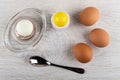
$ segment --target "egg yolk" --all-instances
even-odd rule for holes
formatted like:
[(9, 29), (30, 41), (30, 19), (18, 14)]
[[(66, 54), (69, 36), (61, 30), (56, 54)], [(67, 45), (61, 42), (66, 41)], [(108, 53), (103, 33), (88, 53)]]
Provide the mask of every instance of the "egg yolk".
[(64, 12), (57, 12), (53, 17), (54, 24), (59, 27), (63, 27), (68, 23), (68, 19), (69, 19), (67, 14)]

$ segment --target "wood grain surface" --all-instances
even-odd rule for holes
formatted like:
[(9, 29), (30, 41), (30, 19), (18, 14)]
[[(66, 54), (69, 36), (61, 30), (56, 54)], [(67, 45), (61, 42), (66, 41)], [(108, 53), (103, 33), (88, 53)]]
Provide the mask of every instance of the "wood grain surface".
[[(120, 0), (0, 0), (0, 80), (119, 80), (120, 78)], [(34, 50), (20, 53), (15, 53), (8, 50), (4, 45), (4, 40), (3, 38), (5, 29), (7, 24), (11, 17), (21, 10), (25, 9), (27, 8), (37, 8), (45, 12), (47, 16), (47, 29), (43, 38), (40, 42), (35, 48)], [(55, 67), (50, 66), (42, 67), (35, 67), (30, 65), (28, 61), (29, 57), (33, 55), (37, 55), (41, 56), (54, 63), (69, 66), (78, 67), (82, 67), (86, 69), (86, 73), (81, 75), (67, 70)], [(94, 54), (92, 61), (86, 64), (79, 63), (73, 56), (72, 53), (72, 47), (79, 42), (83, 42), (88, 44), (92, 47)], [(98, 48), (89, 42), (88, 37), (89, 32), (96, 27), (102, 28), (109, 32), (111, 39), (110, 45), (105, 48)], [(78, 15), (81, 10), (89, 6), (93, 6), (97, 7), (100, 11), (100, 20), (94, 25), (88, 28), (80, 24), (78, 19)], [(52, 14), (57, 11), (65, 11), (69, 13), (71, 18), (70, 27), (65, 30), (57, 30), (57, 31), (53, 29), (50, 23), (50, 18)]]

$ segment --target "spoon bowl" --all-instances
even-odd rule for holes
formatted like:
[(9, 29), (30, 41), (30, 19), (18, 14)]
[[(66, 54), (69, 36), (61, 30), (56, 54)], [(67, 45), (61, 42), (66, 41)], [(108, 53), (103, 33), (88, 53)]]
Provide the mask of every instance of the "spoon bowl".
[(47, 66), (48, 64), (47, 63), (48, 61), (41, 57), (37, 56), (33, 56), (31, 57), (30, 58), (30, 62), (32, 65), (41, 66)]

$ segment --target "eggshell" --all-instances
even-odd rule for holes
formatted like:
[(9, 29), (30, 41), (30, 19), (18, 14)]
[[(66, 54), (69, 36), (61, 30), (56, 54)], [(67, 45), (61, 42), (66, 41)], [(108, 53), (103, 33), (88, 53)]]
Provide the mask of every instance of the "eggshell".
[(110, 37), (108, 33), (104, 30), (99, 28), (95, 28), (97, 29), (92, 30), (89, 35), (89, 38), (90, 40), (95, 46), (100, 47), (104, 47), (108, 45), (110, 41)]
[(83, 25), (90, 26), (94, 24), (98, 21), (99, 17), (99, 10), (97, 8), (93, 7), (88, 7), (86, 8), (82, 11), (80, 13), (80, 21)]
[(92, 58), (93, 56), (92, 48), (86, 44), (84, 43), (79, 43), (75, 45), (73, 49), (73, 54), (76, 59), (80, 62), (85, 63), (89, 62)]
[(33, 23), (29, 20), (25, 19), (20, 20), (16, 25), (16, 29), (15, 32), (18, 38), (19, 37), (21, 39), (31, 39), (29, 38), (33, 37), (35, 31)]

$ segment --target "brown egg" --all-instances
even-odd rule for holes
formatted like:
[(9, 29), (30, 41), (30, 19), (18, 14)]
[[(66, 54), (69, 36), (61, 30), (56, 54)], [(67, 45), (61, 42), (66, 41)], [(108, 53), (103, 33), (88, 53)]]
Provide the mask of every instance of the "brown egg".
[(92, 30), (89, 35), (90, 40), (95, 46), (100, 47), (104, 47), (108, 45), (110, 41), (110, 37), (108, 33), (104, 30), (99, 28), (95, 28), (97, 29)]
[(92, 48), (86, 44), (84, 43), (79, 43), (75, 45), (73, 50), (73, 54), (76, 59), (80, 62), (85, 63), (89, 62), (92, 58), (93, 56)]
[(86, 8), (82, 11), (80, 13), (80, 21), (83, 25), (90, 26), (94, 24), (98, 21), (99, 17), (99, 10), (97, 8), (93, 7), (88, 7)]

